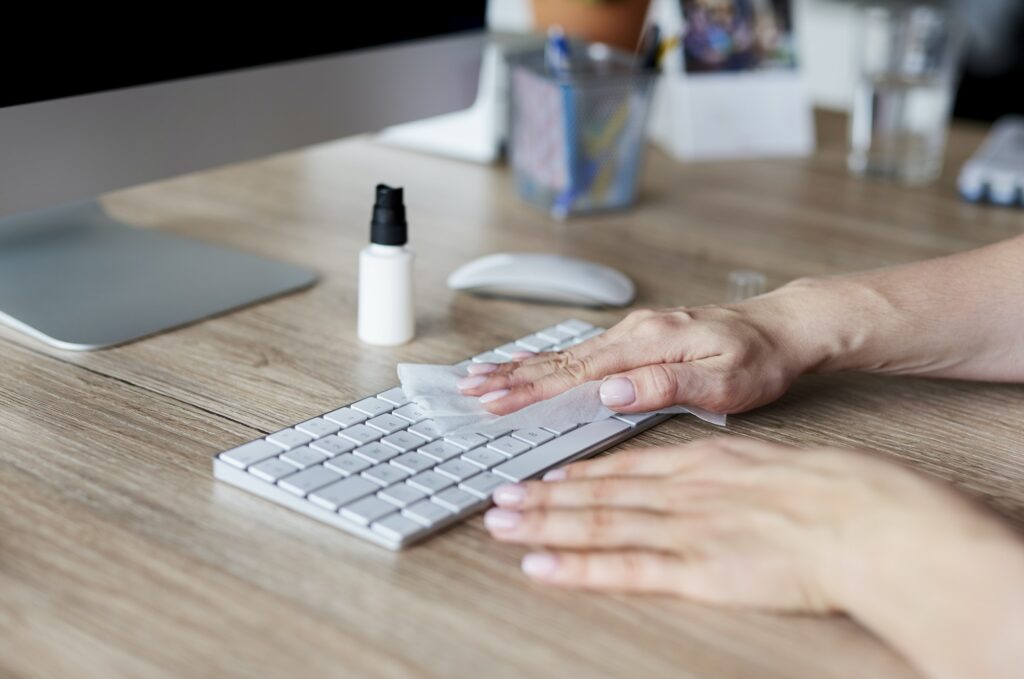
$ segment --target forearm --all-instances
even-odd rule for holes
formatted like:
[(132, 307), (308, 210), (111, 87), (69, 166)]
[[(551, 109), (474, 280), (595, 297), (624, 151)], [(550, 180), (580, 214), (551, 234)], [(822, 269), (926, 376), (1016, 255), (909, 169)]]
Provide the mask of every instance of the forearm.
[(781, 311), (779, 331), (806, 357), (805, 372), (859, 371), (995, 381), (1024, 381), (1024, 236), (990, 246), (938, 259), (847, 276), (798, 280), (771, 294)]

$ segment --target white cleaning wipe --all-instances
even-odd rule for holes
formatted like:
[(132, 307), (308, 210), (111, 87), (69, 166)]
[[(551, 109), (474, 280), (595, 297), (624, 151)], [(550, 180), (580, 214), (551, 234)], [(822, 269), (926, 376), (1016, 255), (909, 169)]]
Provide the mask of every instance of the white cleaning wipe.
[[(466, 374), (464, 369), (448, 365), (406, 364), (398, 364), (398, 375), (405, 395), (424, 412), (427, 417), (435, 422), (440, 432), (444, 434), (469, 431), (487, 434), (540, 426), (561, 429), (606, 418), (615, 413), (602, 404), (599, 397), (600, 381), (592, 381), (577, 386), (549, 399), (532, 404), (508, 415), (500, 416), (489, 413), (477, 398), (461, 394), (456, 385), (456, 380)], [(721, 426), (726, 424), (726, 416), (691, 407), (674, 406), (657, 412), (676, 414), (691, 413), (703, 420)]]

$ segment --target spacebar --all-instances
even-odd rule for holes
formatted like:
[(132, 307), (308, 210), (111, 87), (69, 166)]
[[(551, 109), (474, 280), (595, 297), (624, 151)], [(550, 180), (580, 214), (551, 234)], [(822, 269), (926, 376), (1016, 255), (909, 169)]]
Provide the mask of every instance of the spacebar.
[(580, 452), (604, 442), (629, 429), (631, 425), (616, 419), (605, 419), (585, 425), (519, 456), (493, 469), (493, 472), (507, 479), (518, 482), (532, 477), (578, 455)]

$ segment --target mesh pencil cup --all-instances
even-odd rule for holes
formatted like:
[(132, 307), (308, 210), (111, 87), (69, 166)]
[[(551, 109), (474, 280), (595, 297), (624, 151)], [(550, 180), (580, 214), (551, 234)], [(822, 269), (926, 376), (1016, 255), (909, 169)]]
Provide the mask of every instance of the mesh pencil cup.
[(567, 68), (554, 73), (546, 67), (543, 51), (529, 51), (510, 57), (510, 157), (517, 188), (522, 198), (561, 219), (571, 214), (625, 208), (634, 202), (645, 145), (645, 129), (656, 72), (641, 69), (632, 55), (600, 45), (576, 48)]

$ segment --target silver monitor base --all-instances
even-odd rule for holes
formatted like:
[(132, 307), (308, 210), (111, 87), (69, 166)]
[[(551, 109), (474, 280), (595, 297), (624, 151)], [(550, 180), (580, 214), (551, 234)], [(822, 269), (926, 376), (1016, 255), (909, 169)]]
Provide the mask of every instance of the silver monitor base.
[(58, 348), (74, 350), (91, 350), (123, 343), (312, 285), (316, 275), (300, 267), (148, 229), (135, 228), (110, 218), (96, 201), (91, 201), (0, 218), (0, 321)]

